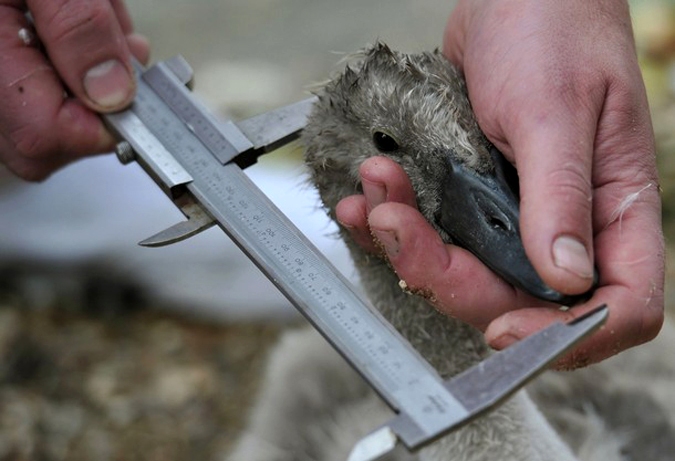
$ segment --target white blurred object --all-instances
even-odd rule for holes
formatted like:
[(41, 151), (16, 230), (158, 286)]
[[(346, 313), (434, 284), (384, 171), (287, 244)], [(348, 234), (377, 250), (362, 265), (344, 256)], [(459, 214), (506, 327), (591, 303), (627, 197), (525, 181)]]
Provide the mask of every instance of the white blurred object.
[(280, 66), (262, 60), (234, 61), (215, 60), (208, 62), (195, 71), (196, 78), (195, 92), (203, 98), (216, 113), (225, 114), (229, 117), (236, 119), (242, 119), (289, 103), (288, 97), (296, 88), (288, 70)]
[[(65, 265), (84, 264), (94, 261), (103, 261), (140, 283), (161, 304), (216, 319), (262, 319), (291, 317), (295, 312), (288, 302), (221, 230), (216, 227), (185, 241), (164, 248), (144, 248), (137, 246), (137, 242), (183, 219), (182, 215), (137, 165), (122, 166), (110, 155), (85, 160), (63, 169), (42, 184), (21, 184), (3, 189), (0, 198), (0, 261), (25, 260)], [(274, 166), (256, 165), (246, 170), (253, 180), (339, 269), (349, 277), (354, 276), (351, 263), (341, 242), (331, 237), (336, 228), (319, 208), (316, 192), (307, 186), (300, 167), (286, 165), (275, 162)]]

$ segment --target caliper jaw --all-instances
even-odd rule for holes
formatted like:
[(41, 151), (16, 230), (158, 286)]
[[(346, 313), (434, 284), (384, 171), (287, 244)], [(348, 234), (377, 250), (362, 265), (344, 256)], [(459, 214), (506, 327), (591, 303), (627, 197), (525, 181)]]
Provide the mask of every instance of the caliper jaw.
[[(259, 156), (272, 151), (295, 140), (304, 126), (308, 115), (316, 98), (311, 98), (261, 114), (239, 122), (219, 121), (195, 102), (181, 86), (192, 88), (194, 72), (183, 56), (177, 56), (168, 60), (161, 62), (146, 70), (135, 61), (134, 65), (137, 75), (153, 87), (161, 86), (171, 91), (158, 92), (172, 109), (187, 114), (186, 124), (214, 154), (223, 165), (234, 161), (242, 169), (254, 164)], [(134, 114), (132, 106), (129, 110), (103, 116), (112, 132), (124, 140), (117, 145), (115, 150), (119, 160), (125, 165), (136, 160), (169, 197), (188, 220), (178, 223), (140, 242), (141, 246), (158, 247), (179, 242), (213, 226), (215, 221), (187, 190), (186, 186), (193, 179)]]

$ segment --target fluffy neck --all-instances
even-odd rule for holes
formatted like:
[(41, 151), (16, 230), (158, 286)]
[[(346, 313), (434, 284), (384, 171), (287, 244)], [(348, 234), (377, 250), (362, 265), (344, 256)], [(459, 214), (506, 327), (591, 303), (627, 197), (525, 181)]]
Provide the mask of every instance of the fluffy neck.
[(484, 359), (489, 352), (481, 332), (464, 323), (440, 313), (421, 297), (403, 291), (399, 285), (399, 279), (384, 260), (378, 257), (366, 254), (347, 238), (349, 248), (360, 276), (362, 284), (369, 298), (374, 305), (387, 319), (445, 379), (462, 371)]

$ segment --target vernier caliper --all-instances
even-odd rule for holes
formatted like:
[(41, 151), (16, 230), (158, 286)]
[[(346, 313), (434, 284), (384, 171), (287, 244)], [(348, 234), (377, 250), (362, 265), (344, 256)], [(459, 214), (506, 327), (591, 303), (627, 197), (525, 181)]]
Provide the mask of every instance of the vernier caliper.
[(222, 122), (208, 112), (187, 87), (193, 77), (189, 65), (179, 56), (146, 69), (136, 64), (138, 86), (136, 98), (128, 110), (103, 116), (106, 122), (119, 139), (118, 156), (124, 163), (136, 160), (186, 216), (187, 220), (143, 241), (141, 245), (160, 246), (178, 241), (218, 224), (288, 299), (363, 377), (395, 412), (396, 416), (356, 444), (348, 461), (372, 461), (388, 452), (400, 441), (410, 450), (416, 450), (479, 416), (505, 399), (602, 324), (608, 315), (604, 306), (569, 324), (557, 323), (491, 357), (446, 382), (375, 309), (356, 292), (354, 288), (243, 172), (259, 156), (295, 139), (304, 126), (314, 100), (309, 99), (239, 122)]

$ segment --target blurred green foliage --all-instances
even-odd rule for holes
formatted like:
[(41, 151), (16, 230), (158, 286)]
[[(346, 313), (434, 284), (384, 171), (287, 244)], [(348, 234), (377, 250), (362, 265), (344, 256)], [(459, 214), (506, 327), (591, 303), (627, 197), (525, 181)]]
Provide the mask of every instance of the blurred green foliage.
[(662, 189), (664, 228), (667, 238), (675, 232), (675, 0), (634, 0), (630, 2), (637, 48), (652, 113), (656, 142), (657, 158), (660, 176), (660, 184)]

